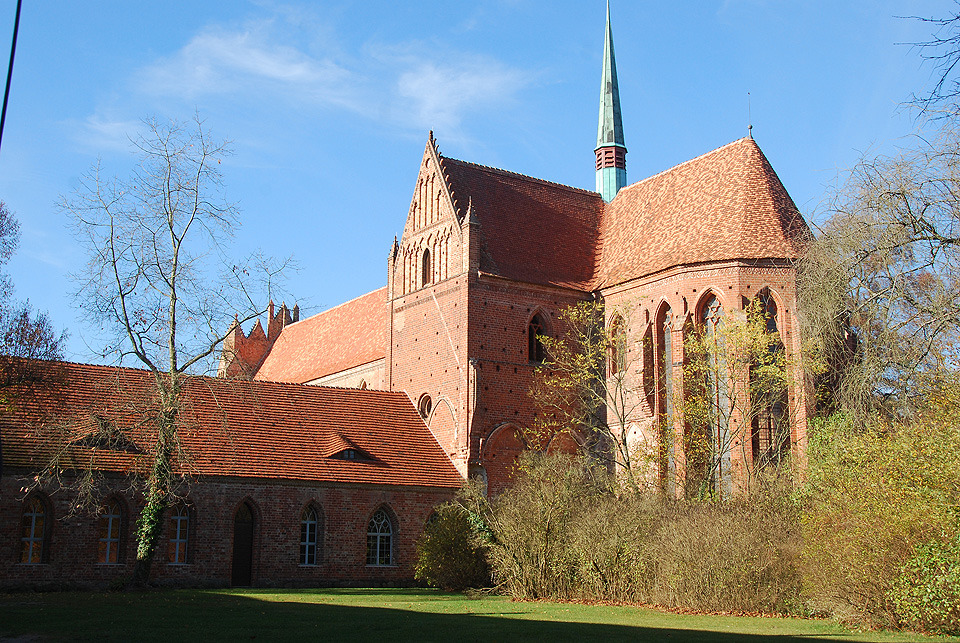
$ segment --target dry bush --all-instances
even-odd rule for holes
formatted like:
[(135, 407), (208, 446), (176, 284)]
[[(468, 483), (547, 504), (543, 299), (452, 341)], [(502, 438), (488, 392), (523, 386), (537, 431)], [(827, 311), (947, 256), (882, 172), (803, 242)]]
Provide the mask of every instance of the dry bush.
[(798, 610), (800, 585), (796, 562), (799, 549), (797, 511), (782, 490), (790, 483), (761, 488), (755, 497), (727, 503), (675, 502), (655, 494), (615, 493), (623, 490), (607, 472), (590, 466), (583, 458), (527, 456), (515, 484), (482, 510), (491, 530), (490, 560), (496, 582), (512, 597), (655, 603), (699, 609), (743, 611), (782, 612)]
[(578, 553), (573, 544), (573, 525), (583, 510), (609, 487), (609, 475), (584, 458), (559, 455), (548, 456), (528, 451), (519, 461), (517, 482), (482, 512), (491, 532), (489, 556), (495, 582), (514, 598), (528, 599), (545, 598), (566, 599), (579, 598), (579, 584), (576, 573)]
[(572, 531), (570, 543), (577, 555), (576, 573), (580, 598), (587, 600), (600, 600), (622, 602), (648, 602), (657, 564), (651, 542), (662, 526), (668, 505), (660, 496), (652, 493), (628, 494), (618, 497), (612, 493), (594, 498), (592, 502), (582, 507), (578, 517), (571, 525)]
[(676, 507), (651, 545), (656, 551), (656, 569), (649, 601), (659, 604), (696, 609), (746, 612), (793, 613), (801, 609), (799, 569), (797, 565), (800, 548), (798, 514), (795, 506), (779, 493), (771, 495), (762, 492), (753, 497), (722, 503), (687, 503)]

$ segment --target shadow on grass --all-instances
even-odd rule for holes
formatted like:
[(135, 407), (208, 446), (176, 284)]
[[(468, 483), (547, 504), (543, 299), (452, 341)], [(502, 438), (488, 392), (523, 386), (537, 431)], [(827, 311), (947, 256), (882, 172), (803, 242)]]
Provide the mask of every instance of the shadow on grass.
[[(0, 637), (39, 636), (38, 640), (159, 641), (179, 640), (200, 641), (240, 640), (299, 641), (321, 638), (356, 641), (389, 641), (398, 640), (439, 641), (566, 640), (696, 641), (710, 643), (837, 640), (810, 636), (770, 635), (544, 620), (522, 603), (492, 603), (477, 600), (475, 613), (442, 614), (391, 608), (300, 602), (292, 597), (290, 602), (263, 600), (254, 595), (187, 591), (101, 594), (19, 594), (0, 597)], [(410, 595), (410, 602), (429, 602), (432, 596)], [(392, 592), (393, 603), (403, 598)], [(350, 590), (335, 593), (353, 594)]]

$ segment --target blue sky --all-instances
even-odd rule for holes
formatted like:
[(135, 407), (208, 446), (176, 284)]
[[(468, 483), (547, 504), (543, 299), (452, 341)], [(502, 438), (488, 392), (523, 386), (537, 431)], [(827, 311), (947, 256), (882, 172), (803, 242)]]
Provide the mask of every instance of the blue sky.
[[(592, 190), (604, 16), (604, 0), (351, 1), (229, 1), (26, 1), (23, 9), (11, 95), (0, 156), (0, 196), (22, 221), (22, 244), (10, 267), (18, 292), (72, 334), (66, 357), (78, 361), (93, 361), (94, 333), (77, 317), (69, 275), (81, 269), (85, 260), (56, 205), (98, 157), (110, 171), (126, 176), (132, 160), (129, 142), (145, 116), (186, 119), (197, 110), (215, 135), (232, 140), (235, 154), (223, 162), (228, 198), (239, 203), (245, 223), (235, 236), (238, 255), (258, 248), (274, 256), (293, 255), (302, 267), (287, 286), (308, 315), (384, 285), (389, 244), (402, 230), (427, 132), (433, 128), (443, 154)], [(929, 87), (932, 70), (907, 43), (929, 39), (931, 25), (896, 16), (943, 16), (957, 8), (949, 1), (704, 0), (699, 2), (611, 1), (630, 183), (746, 135), (750, 92), (755, 137), (807, 219), (817, 220), (826, 187), (863, 152), (890, 151), (918, 126), (913, 113), (901, 106), (911, 93)], [(0, 48), (5, 62), (16, 2), (0, 2)]]

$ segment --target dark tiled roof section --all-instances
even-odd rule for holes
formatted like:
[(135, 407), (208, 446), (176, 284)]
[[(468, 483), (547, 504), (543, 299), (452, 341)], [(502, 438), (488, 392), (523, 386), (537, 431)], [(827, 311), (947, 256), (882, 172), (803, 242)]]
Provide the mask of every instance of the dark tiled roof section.
[(470, 201), (481, 225), (480, 229), (483, 242), (480, 270), (518, 281), (588, 289), (594, 277), (599, 227), (603, 203), (599, 194), (496, 169), (444, 157), (443, 166), (461, 215), (465, 215)]
[(267, 381), (301, 383), (384, 358), (386, 350), (385, 339), (388, 311), (385, 287), (285, 327), (255, 375), (255, 379)]
[[(414, 485), (455, 489), (463, 482), (405, 394), (388, 392), (198, 377), (190, 379), (186, 387), (180, 440), (185, 456), (178, 466), (184, 473), (202, 476), (229, 476), (380, 485)], [(60, 462), (64, 469), (84, 468), (92, 461), (94, 469), (110, 472), (146, 471), (155, 438), (149, 420), (155, 407), (152, 375), (148, 371), (78, 364), (60, 364), (58, 381), (15, 397), (11, 410), (0, 415), (4, 468), (37, 469), (49, 461), (57, 443), (71, 443)], [(90, 447), (81, 438), (89, 436), (91, 420), (119, 428), (141, 453)], [(355, 448), (374, 457), (371, 461), (330, 458), (345, 448)]]
[(808, 227), (771, 166), (753, 139), (744, 138), (622, 189), (614, 200), (605, 207), (602, 235), (601, 265), (594, 288), (603, 288), (682, 264), (735, 259), (795, 258), (800, 255), (804, 241), (810, 234)]

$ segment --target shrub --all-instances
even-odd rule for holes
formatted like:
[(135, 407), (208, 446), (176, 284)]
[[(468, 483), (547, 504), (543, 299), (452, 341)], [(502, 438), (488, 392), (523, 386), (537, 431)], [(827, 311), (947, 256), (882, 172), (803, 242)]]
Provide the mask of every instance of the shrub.
[(800, 609), (801, 581), (797, 562), (800, 548), (798, 512), (785, 498), (763, 494), (722, 503), (691, 502), (678, 505), (650, 546), (656, 551), (656, 569), (650, 594), (650, 602), (692, 609), (776, 613), (793, 613)]
[(753, 498), (730, 503), (676, 502), (654, 493), (626, 493), (606, 471), (590, 465), (586, 460), (566, 457), (526, 455), (514, 484), (484, 509), (492, 534), (490, 554), (495, 579), (512, 597), (629, 602), (649, 602), (702, 609), (779, 612), (797, 610), (801, 583), (796, 563), (799, 549), (797, 511), (781, 489), (791, 487), (789, 482)]
[(920, 546), (956, 529), (956, 509), (960, 503), (960, 425), (941, 417), (918, 417), (908, 422), (876, 424), (870, 427), (853, 427), (845, 417), (837, 416), (813, 426), (811, 430), (804, 515), (802, 519), (804, 542), (802, 565), (805, 592), (814, 609), (824, 609), (851, 620), (874, 626), (895, 627), (901, 622), (894, 600), (894, 585)]
[(941, 634), (960, 634), (960, 534), (951, 541), (936, 540), (919, 547), (916, 553), (902, 568), (889, 593), (889, 597), (902, 624), (909, 628)]
[(486, 587), (490, 585), (490, 575), (483, 543), (474, 530), (474, 524), (468, 511), (458, 503), (448, 503), (438, 507), (417, 543), (417, 560), (415, 566), (415, 578), (431, 586), (453, 591), (459, 591), (469, 588)]
[(493, 536), (489, 552), (494, 578), (505, 591), (515, 598), (529, 599), (544, 598), (567, 599), (580, 597), (579, 585), (576, 573), (578, 553), (572, 543), (572, 526), (592, 498), (604, 492), (609, 482), (608, 474), (585, 458), (527, 452), (519, 460), (515, 483), (489, 505), (485, 516)]

